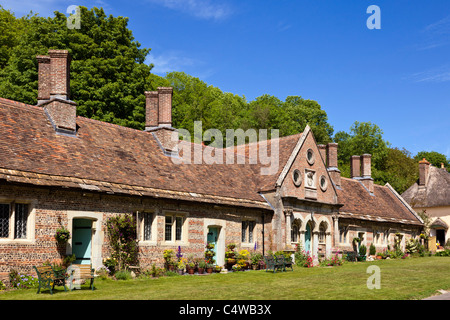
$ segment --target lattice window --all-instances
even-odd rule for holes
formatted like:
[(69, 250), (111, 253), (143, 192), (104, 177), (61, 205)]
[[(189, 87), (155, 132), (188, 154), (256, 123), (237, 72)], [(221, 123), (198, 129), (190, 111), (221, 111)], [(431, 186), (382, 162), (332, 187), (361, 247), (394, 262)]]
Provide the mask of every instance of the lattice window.
[(172, 216), (166, 216), (165, 219), (165, 241), (171, 241), (172, 239)]
[(15, 238), (18, 239), (26, 239), (27, 235), (27, 230), (28, 208), (28, 204), (22, 204), (16, 203), (15, 206)]
[(181, 217), (176, 217), (176, 239), (174, 240), (179, 241), (183, 240), (182, 239), (182, 232), (183, 218)]
[(151, 240), (151, 233), (153, 213), (143, 213), (143, 239), (144, 241), (148, 241)]
[(10, 208), (9, 204), (0, 204), (0, 238), (8, 238), (9, 236), (9, 226), (10, 212)]

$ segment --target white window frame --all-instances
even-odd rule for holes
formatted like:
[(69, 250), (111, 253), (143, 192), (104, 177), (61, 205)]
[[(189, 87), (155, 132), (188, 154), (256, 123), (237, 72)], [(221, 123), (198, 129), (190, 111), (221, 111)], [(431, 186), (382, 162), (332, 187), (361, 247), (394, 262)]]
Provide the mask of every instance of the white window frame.
[[(30, 244), (34, 243), (35, 239), (35, 214), (34, 203), (31, 201), (24, 200), (4, 199), (0, 199), (0, 204), (5, 204), (9, 205), (10, 212), (9, 217), (9, 228), (8, 237), (0, 238), (0, 244), (19, 243), (26, 244)], [(27, 218), (26, 219), (26, 234), (25, 238), (16, 238), (15, 232), (16, 212), (16, 204), (23, 204), (28, 206)]]
[[(348, 244), (348, 227), (344, 226), (343, 226), (339, 228), (339, 243), (342, 244)], [(343, 239), (344, 241), (341, 240)]]
[[(167, 212), (163, 212), (163, 243), (169, 245), (182, 245), (187, 243), (188, 236), (187, 231), (188, 233), (187, 213), (165, 211)], [(170, 240), (166, 240), (166, 217), (171, 217), (171, 235)], [(177, 223), (176, 224), (177, 218), (181, 218), (182, 223), (181, 228), (181, 239), (176, 239)]]

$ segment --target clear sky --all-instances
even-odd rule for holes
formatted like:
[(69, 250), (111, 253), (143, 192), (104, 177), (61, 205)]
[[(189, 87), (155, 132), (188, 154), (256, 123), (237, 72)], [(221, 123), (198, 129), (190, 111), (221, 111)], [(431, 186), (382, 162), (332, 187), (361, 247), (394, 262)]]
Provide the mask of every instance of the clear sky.
[[(31, 10), (42, 16), (49, 16), (55, 11), (66, 12), (68, 5), (102, 6), (109, 15), (129, 17), (129, 27), (142, 46), (153, 49), (147, 61), (156, 65), (152, 72), (162, 75), (171, 71), (183, 71), (225, 91), (244, 96), (250, 101), (263, 94), (273, 95), (283, 100), (290, 95), (299, 95), (306, 99), (316, 100), (327, 113), (335, 132), (349, 130), (354, 121), (369, 121), (383, 128), (385, 138), (395, 147), (405, 148), (415, 154), (420, 151), (437, 151), (450, 157), (450, 0), (444, 0), (240, 0), (137, 0), (133, 1), (103, 0), (0, 0), (0, 4), (21, 16)], [(369, 5), (377, 5), (381, 12), (381, 29), (369, 29), (366, 23), (372, 14), (366, 12)]]

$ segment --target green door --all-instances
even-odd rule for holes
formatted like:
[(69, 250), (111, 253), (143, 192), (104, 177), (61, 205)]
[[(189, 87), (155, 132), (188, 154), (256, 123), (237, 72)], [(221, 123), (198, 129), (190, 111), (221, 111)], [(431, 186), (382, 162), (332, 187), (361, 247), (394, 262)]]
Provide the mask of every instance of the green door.
[(92, 228), (92, 221), (87, 219), (73, 219), (72, 246), (72, 253), (75, 254), (76, 260), (73, 262), (76, 264), (91, 264), (91, 250)]
[(217, 246), (218, 232), (218, 228), (214, 227), (209, 227), (208, 230), (207, 239), (207, 243), (215, 244), (214, 245), (214, 254), (213, 258), (216, 263), (217, 263)]
[(309, 222), (306, 226), (305, 239), (305, 251), (311, 254), (311, 228)]

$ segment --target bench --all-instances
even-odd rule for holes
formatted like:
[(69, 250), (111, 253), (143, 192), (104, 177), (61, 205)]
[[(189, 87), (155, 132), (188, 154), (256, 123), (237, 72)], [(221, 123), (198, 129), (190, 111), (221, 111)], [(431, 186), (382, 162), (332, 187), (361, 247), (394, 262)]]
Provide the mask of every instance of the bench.
[(37, 294), (41, 293), (40, 292), (41, 288), (48, 288), (53, 295), (53, 290), (55, 285), (63, 285), (66, 292), (67, 290), (65, 283), (66, 279), (68, 278), (66, 274), (66, 270), (55, 270), (51, 265), (47, 265), (43, 266), (37, 266), (39, 267), (33, 266), (36, 271), (38, 278), (39, 284)]
[(74, 288), (74, 281), (86, 280), (90, 280), (90, 287), (93, 291), (94, 289), (94, 270), (91, 265), (77, 264), (73, 264), (69, 267), (70, 273), (70, 290), (72, 291)]
[(274, 273), (276, 273), (276, 270), (279, 269), (284, 268), (284, 264), (281, 264), (274, 256), (270, 255), (268, 256), (264, 256), (264, 258), (266, 266), (266, 272), (269, 270), (273, 270)]

